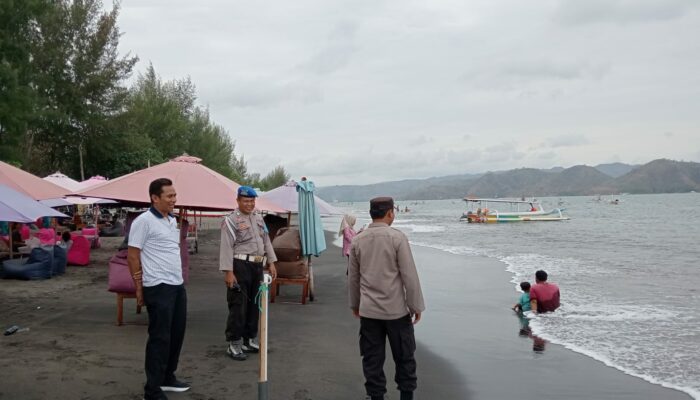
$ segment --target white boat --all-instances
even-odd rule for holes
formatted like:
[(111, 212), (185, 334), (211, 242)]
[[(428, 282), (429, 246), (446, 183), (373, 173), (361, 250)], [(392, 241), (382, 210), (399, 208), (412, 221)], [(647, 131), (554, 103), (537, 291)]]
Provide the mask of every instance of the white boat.
[[(468, 197), (463, 199), (468, 204), (468, 210), (464, 212), (460, 218), (460, 221), (466, 221), (472, 223), (490, 223), (513, 222), (556, 221), (568, 220), (570, 218), (562, 214), (564, 209), (558, 208), (546, 211), (538, 200), (521, 200), (499, 199), (475, 198)], [(499, 210), (490, 207), (499, 207)]]

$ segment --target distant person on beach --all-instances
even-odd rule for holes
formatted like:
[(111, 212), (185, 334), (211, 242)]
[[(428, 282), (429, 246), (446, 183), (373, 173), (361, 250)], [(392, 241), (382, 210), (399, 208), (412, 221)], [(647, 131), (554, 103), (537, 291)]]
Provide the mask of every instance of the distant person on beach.
[(360, 319), (360, 347), (367, 399), (374, 400), (384, 399), (386, 391), (386, 381), (384, 369), (386, 339), (388, 338), (396, 368), (395, 380), (398, 386), (401, 400), (411, 400), (417, 385), (416, 364), (414, 353), (416, 348), (413, 325), (419, 322), (425, 307), (419, 279), (407, 237), (400, 231), (390, 227), (396, 215), (392, 197), (379, 197), (370, 200), (370, 214), (372, 222), (367, 229), (357, 235), (351, 245), (348, 282), (349, 304), (354, 316)]
[(148, 312), (148, 336), (145, 359), (146, 383), (144, 389), (144, 400), (168, 400), (163, 391), (182, 392), (190, 390), (190, 385), (180, 381), (175, 377), (186, 329), (187, 301), (186, 291), (183, 283), (180, 249), (180, 234), (173, 212), (177, 197), (172, 181), (166, 178), (159, 178), (149, 184), (149, 194), (151, 201), (151, 208), (137, 217), (131, 225), (128, 242), (128, 264), (136, 289), (136, 297), (138, 305), (146, 305)]
[(237, 208), (222, 221), (221, 232), (219, 270), (224, 272), (224, 280), (227, 290), (228, 317), (226, 323), (225, 335), (228, 345), (226, 352), (233, 360), (242, 361), (247, 359), (247, 353), (259, 353), (259, 344), (257, 338), (258, 331), (259, 311), (255, 301), (263, 276), (263, 269), (267, 265), (273, 278), (277, 278), (275, 263), (277, 259), (270, 240), (268, 228), (259, 212), (255, 211), (257, 192), (250, 186), (239, 186), (237, 193)]
[(520, 287), (523, 292), (520, 297), (518, 302), (511, 308), (517, 312), (524, 312), (531, 310), (530, 298), (530, 294), (529, 296), (531, 286), (529, 282), (525, 281), (520, 283)]
[(18, 223), (14, 223), (11, 230), (12, 230), (11, 234), (12, 240), (12, 252), (18, 252), (19, 248), (26, 245), (22, 237), (21, 231), (22, 225)]
[(535, 275), (536, 279), (536, 284), (530, 288), (530, 296), (531, 310), (535, 313), (553, 312), (560, 306), (560, 294), (559, 287), (555, 284), (547, 282), (548, 274), (542, 270), (538, 270)]
[(343, 239), (342, 255), (349, 258), (350, 251), (350, 247), (353, 239), (357, 234), (354, 228), (356, 221), (356, 217), (352, 215), (346, 214), (342, 219), (339, 231), (339, 234)]
[(64, 231), (61, 236), (61, 240), (58, 244), (58, 245), (66, 250), (66, 254), (69, 251), (73, 244), (72, 237), (69, 231)]

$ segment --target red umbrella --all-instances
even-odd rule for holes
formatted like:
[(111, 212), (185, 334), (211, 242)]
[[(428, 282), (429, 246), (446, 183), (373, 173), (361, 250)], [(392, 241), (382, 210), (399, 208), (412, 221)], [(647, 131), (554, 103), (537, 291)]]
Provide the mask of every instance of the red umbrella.
[[(160, 178), (168, 178), (172, 180), (177, 192), (177, 207), (195, 210), (231, 210), (237, 207), (236, 198), (239, 184), (212, 170), (201, 164), (200, 158), (184, 155), (166, 162), (113, 179), (93, 188), (88, 188), (77, 193), (83, 196), (96, 197), (136, 203), (150, 203), (148, 192), (148, 185), (154, 180)], [(268, 200), (257, 198), (256, 209), (285, 214), (287, 210)]]
[(29, 173), (6, 163), (0, 161), (0, 183), (5, 185), (36, 200), (43, 200), (56, 198), (60, 198), (71, 193), (71, 191)]

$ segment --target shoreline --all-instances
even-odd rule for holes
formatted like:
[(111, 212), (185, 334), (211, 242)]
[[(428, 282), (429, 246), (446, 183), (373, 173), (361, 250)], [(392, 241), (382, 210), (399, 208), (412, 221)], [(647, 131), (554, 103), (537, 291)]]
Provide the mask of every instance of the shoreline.
[[(416, 327), (418, 371), (418, 399), (579, 399), (602, 398), (615, 400), (650, 399), (688, 400), (686, 394), (633, 377), (559, 345), (548, 343), (543, 353), (532, 352), (533, 339), (518, 336), (519, 323), (509, 308), (517, 297), (501, 262), (485, 257), (456, 255), (414, 244), (413, 248), (426, 300), (427, 312)], [(107, 261), (122, 238), (106, 238), (101, 249), (93, 250), (91, 267), (69, 267), (65, 276), (45, 281), (0, 280), (0, 326), (18, 325), (32, 329), (9, 336), (0, 336), (0, 366), (4, 378), (0, 384), (0, 399), (140, 399), (144, 380), (143, 364), (147, 314), (135, 314), (133, 299), (126, 299), (124, 309), (125, 326), (115, 327), (115, 294), (107, 292)], [(350, 400), (364, 397), (363, 377), (357, 340), (359, 325), (347, 306), (346, 265), (332, 232), (327, 232), (328, 251), (313, 260), (316, 282), (316, 301), (302, 305), (286, 303), (299, 301), (300, 286), (284, 286), (276, 303), (270, 305), (270, 327), (269, 379), (270, 400)], [(177, 377), (193, 384), (189, 392), (168, 395), (172, 399), (257, 399), (258, 359), (254, 357), (239, 363), (225, 356), (224, 323), (227, 314), (224, 288), (218, 268), (218, 231), (203, 231), (200, 237), (200, 253), (190, 257), (190, 282), (188, 286), (188, 326)], [(393, 380), (393, 363), (389, 354), (385, 365), (389, 400), (399, 398)]]
[[(556, 354), (558, 368), (569, 369), (585, 368), (588, 373), (594, 372), (601, 376), (596, 382), (596, 387), (576, 393), (568, 392), (565, 387), (561, 387), (562, 393), (561, 397), (550, 397), (552, 392), (543, 392), (546, 398), (604, 398), (655, 399), (659, 398), (670, 399), (692, 399), (693, 395), (688, 388), (678, 388), (651, 381), (608, 364), (588, 354), (557, 342), (544, 334), (533, 332), (535, 336), (546, 341), (546, 350), (540, 354), (534, 353), (530, 360), (543, 364), (551, 353)], [(490, 326), (485, 328), (482, 324), (479, 335), (483, 335), (483, 328), (491, 330), (495, 341), (496, 331), (503, 328), (514, 313), (510, 310), (504, 311), (505, 307), (510, 307), (516, 300), (518, 293), (514, 287), (515, 283), (511, 273), (507, 269), (507, 264), (496, 258), (479, 255), (463, 254), (456, 254), (445, 249), (440, 249), (423, 244), (412, 244), (417, 264), (421, 267), (427, 259), (433, 260), (443, 258), (452, 259), (451, 263), (459, 263), (461, 268), (471, 270), (464, 273), (474, 272), (469, 278), (476, 277), (474, 284), (487, 286), (493, 290), (489, 295), (495, 304), (481, 304), (491, 315), (480, 315), (480, 320), (488, 321)], [(597, 391), (607, 392), (602, 386), (610, 386), (609, 390), (621, 384), (627, 385), (627, 393), (614, 391), (596, 396)], [(505, 358), (510, 354), (519, 359), (523, 357), (522, 350), (513, 348), (513, 353), (504, 352), (498, 356)], [(533, 390), (532, 383), (519, 379), (520, 383), (516, 385), (519, 389)], [(510, 368), (506, 362), (498, 372), (507, 372)], [(427, 304), (426, 317), (433, 307), (432, 301)], [(552, 390), (552, 382), (545, 382), (545, 386)], [(509, 374), (517, 374), (523, 371), (513, 369)], [(419, 270), (422, 280), (427, 272)], [(450, 301), (454, 301), (455, 297), (450, 295)], [(455, 273), (453, 266), (449, 272)], [(468, 346), (461, 350), (469, 351)], [(451, 357), (450, 353), (446, 353), (447, 358)], [(517, 393), (514, 387), (513, 396)], [(445, 303), (437, 306), (444, 307)], [(500, 343), (509, 344), (512, 348), (512, 343)]]

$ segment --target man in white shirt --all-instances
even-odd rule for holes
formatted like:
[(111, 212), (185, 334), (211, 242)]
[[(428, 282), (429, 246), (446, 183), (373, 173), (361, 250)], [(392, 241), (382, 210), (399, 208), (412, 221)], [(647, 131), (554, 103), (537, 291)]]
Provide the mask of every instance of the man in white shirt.
[(150, 183), (149, 191), (152, 207), (134, 220), (129, 231), (128, 264), (135, 284), (137, 303), (147, 307), (149, 320), (148, 339), (146, 347), (145, 368), (147, 380), (144, 389), (144, 400), (168, 400), (163, 391), (183, 392), (190, 389), (189, 384), (178, 381), (174, 374), (177, 367), (186, 327), (187, 301), (182, 274), (182, 265), (180, 255), (180, 236), (176, 219), (172, 214), (176, 201), (176, 192), (171, 180), (163, 177)]

